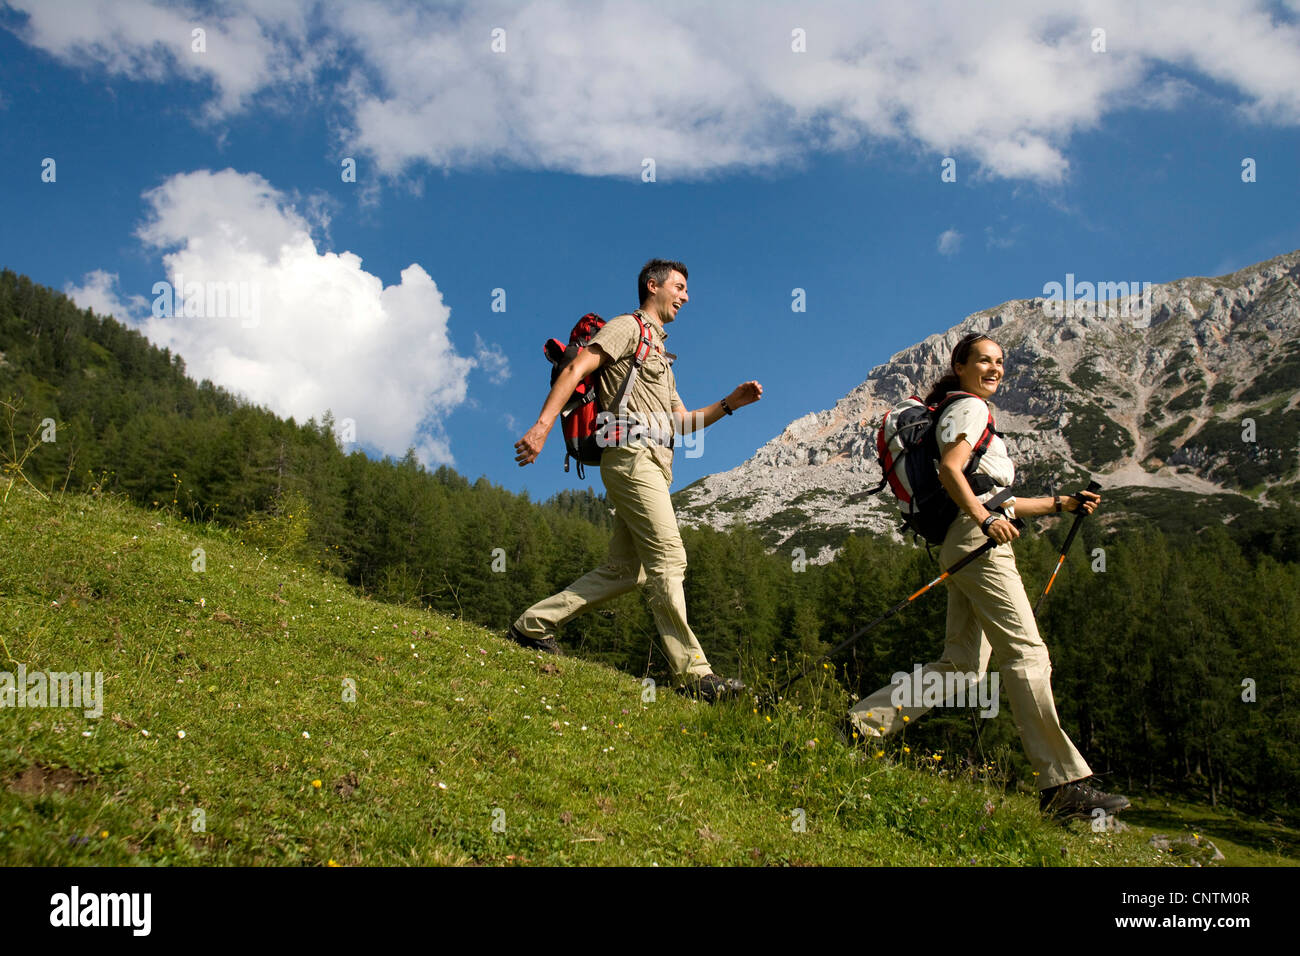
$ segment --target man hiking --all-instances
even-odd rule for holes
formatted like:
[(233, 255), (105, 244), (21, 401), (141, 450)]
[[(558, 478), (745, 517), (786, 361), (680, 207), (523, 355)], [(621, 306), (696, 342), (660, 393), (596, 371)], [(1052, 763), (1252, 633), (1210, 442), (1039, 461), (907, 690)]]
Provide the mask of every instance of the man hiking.
[(675, 433), (690, 434), (761, 398), (762, 388), (757, 381), (744, 382), (722, 401), (688, 412), (678, 395), (671, 366), (674, 356), (664, 350), (665, 328), (687, 301), (687, 268), (680, 262), (652, 258), (641, 270), (638, 279), (639, 310), (612, 318), (556, 379), (536, 422), (514, 446), (520, 467), (535, 462), (555, 421), (583, 378), (598, 370), (597, 389), (601, 409), (607, 409), (629, 375), (644, 326), (652, 345), (625, 400), (629, 421), (638, 427), (623, 430), (623, 439), (601, 452), (600, 469), (607, 499), (614, 509), (613, 535), (604, 564), (523, 612), (510, 628), (509, 638), (526, 647), (557, 654), (556, 628), (578, 614), (643, 584), (674, 682), (681, 691), (711, 703), (745, 689), (741, 680), (716, 676), (687, 620), (683, 586), (687, 560), (669, 494)]

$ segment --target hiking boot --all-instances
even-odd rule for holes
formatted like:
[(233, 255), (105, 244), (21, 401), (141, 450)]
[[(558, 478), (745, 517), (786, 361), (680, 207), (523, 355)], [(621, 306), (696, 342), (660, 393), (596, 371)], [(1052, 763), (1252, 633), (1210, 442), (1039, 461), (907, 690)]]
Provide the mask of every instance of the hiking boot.
[(508, 631), (507, 638), (526, 648), (558, 656), (562, 656), (557, 640), (553, 637), (540, 638), (531, 638), (521, 633), (512, 625)]
[(725, 698), (739, 696), (745, 689), (744, 683), (737, 678), (722, 678), (715, 674), (711, 673), (695, 679), (688, 678), (688, 683), (678, 687), (676, 692), (710, 703), (714, 703)]
[(1080, 780), (1042, 791), (1040, 797), (1040, 810), (1054, 819), (1090, 819), (1099, 808), (1109, 815), (1127, 808), (1131, 805), (1125, 796), (1108, 794)]

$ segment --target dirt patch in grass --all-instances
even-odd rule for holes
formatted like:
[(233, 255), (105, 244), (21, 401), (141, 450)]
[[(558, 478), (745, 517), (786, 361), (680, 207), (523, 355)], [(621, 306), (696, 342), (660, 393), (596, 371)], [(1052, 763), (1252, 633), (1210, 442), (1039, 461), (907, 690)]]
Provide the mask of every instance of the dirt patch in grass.
[(334, 786), (334, 791), (343, 799), (349, 799), (359, 786), (359, 780), (355, 771), (353, 771), (335, 781)]
[(19, 772), (8, 781), (8, 790), (26, 796), (40, 796), (56, 793), (68, 794), (93, 784), (93, 779), (68, 768), (53, 768), (35, 764)]

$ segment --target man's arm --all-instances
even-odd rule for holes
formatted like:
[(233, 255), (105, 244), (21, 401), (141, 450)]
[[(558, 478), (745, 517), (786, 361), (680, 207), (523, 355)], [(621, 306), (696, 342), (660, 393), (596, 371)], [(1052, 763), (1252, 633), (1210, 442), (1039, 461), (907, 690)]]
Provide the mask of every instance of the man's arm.
[[(682, 434), (689, 434), (707, 427), (726, 415), (721, 401), (699, 409), (688, 411), (684, 409), (674, 410), (677, 421), (677, 431)], [(760, 400), (762, 393), (762, 385), (756, 381), (749, 381), (738, 386), (724, 399), (733, 412), (739, 408)]]
[(556, 419), (582, 379), (607, 362), (608, 358), (599, 346), (591, 345), (578, 354), (572, 363), (562, 370), (546, 399), (537, 421), (515, 445), (517, 462), (522, 467), (536, 460)]

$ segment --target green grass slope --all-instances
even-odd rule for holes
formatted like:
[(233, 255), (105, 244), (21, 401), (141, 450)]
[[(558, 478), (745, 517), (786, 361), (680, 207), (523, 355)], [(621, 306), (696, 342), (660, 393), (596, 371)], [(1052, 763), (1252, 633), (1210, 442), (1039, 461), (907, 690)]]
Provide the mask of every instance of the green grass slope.
[[(1005, 792), (990, 774), (946, 767), (940, 755), (868, 752), (859, 757), (833, 738), (833, 714), (810, 703), (761, 714), (746, 704), (703, 706), (598, 664), (533, 655), (476, 626), (439, 615), (366, 601), (337, 579), (243, 545), (234, 534), (101, 496), (46, 501), (15, 483), (0, 506), (0, 670), (103, 671), (103, 717), (91, 720), (75, 709), (0, 708), (0, 864), (388, 865), (393, 864), (1138, 865), (1187, 861), (1150, 848), (1144, 831), (1093, 833), (1085, 822), (1063, 828), (1040, 819), (1032, 796)], [(194, 570), (199, 547), (207, 570)]]

